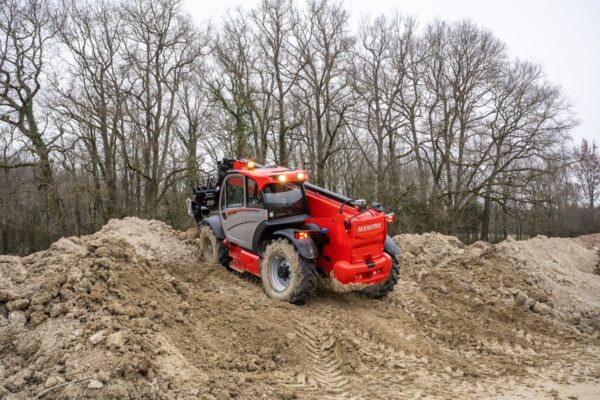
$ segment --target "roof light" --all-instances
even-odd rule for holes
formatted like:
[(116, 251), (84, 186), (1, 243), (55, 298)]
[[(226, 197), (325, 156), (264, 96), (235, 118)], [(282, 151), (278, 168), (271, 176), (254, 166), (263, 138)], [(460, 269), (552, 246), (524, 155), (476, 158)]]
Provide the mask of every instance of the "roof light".
[(303, 180), (305, 178), (305, 174), (302, 172), (298, 172), (296, 176), (298, 178), (296, 179)]
[(396, 218), (395, 212), (394, 214), (393, 212), (391, 213), (386, 214), (386, 220), (388, 223), (392, 223), (395, 222)]
[(253, 161), (249, 161), (247, 164), (247, 169), (249, 169), (250, 170), (255, 168), (256, 166), (255, 162)]
[(278, 181), (281, 182), (285, 182), (287, 181), (287, 177), (284, 175), (278, 175), (277, 178)]

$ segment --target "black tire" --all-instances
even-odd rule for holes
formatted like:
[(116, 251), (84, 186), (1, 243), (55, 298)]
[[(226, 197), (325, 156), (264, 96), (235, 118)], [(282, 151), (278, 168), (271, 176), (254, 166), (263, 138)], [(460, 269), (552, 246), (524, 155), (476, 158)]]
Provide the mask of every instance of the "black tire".
[(389, 274), (387, 280), (379, 284), (370, 286), (360, 292), (367, 296), (376, 299), (381, 299), (385, 297), (394, 290), (394, 288), (398, 281), (399, 277), (399, 266), (395, 256), (391, 256), (392, 260), (392, 267)]
[(284, 239), (278, 239), (269, 243), (266, 247), (261, 260), (261, 278), (264, 290), (269, 297), (280, 300), (289, 302), (293, 304), (304, 304), (309, 296), (317, 289), (317, 278), (316, 269), (313, 261), (303, 258), (291, 243)]
[(201, 225), (198, 227), (199, 237), (199, 242), (200, 254), (202, 261), (215, 264), (219, 264), (229, 269), (229, 264), (230, 260), (228, 247), (223, 242), (223, 241), (217, 238), (212, 228), (208, 225)]

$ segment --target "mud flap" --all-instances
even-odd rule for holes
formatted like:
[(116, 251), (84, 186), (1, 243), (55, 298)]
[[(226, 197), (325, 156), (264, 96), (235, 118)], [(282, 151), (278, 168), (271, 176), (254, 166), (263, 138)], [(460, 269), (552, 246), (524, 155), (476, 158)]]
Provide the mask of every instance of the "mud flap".
[(273, 233), (274, 236), (284, 237), (290, 241), (294, 245), (298, 252), (301, 256), (307, 259), (316, 259), (318, 255), (318, 250), (316, 245), (314, 241), (311, 237), (304, 239), (296, 239), (294, 234), (298, 229), (288, 228), (286, 229), (278, 230)]

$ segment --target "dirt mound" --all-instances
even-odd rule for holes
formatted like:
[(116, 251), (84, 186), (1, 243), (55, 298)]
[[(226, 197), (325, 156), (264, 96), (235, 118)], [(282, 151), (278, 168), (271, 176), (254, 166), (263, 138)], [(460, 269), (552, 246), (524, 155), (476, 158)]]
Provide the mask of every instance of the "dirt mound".
[(123, 239), (134, 248), (135, 252), (146, 259), (150, 262), (159, 262), (186, 263), (196, 258), (196, 248), (184, 243), (181, 239), (186, 238), (185, 234), (175, 231), (169, 226), (162, 222), (151, 220), (143, 220), (136, 218), (126, 218), (122, 220), (112, 219), (94, 236), (105, 238), (111, 238), (116, 240)]
[(600, 249), (600, 234), (592, 234), (588, 235), (583, 235), (573, 239), (576, 242), (589, 249), (596, 250)]
[[(0, 391), (16, 393), (15, 398), (30, 398), (33, 394), (54, 399), (59, 395), (74, 398), (91, 396), (102, 387), (102, 397), (122, 398), (126, 393), (136, 393), (143, 396), (164, 392), (166, 388), (156, 384), (157, 378), (169, 383), (181, 378), (176, 363), (163, 363), (161, 359), (169, 349), (169, 343), (159, 341), (156, 333), (164, 326), (178, 323), (186, 318), (186, 300), (189, 290), (185, 284), (158, 267), (156, 263), (194, 258), (195, 248), (182, 243), (166, 224), (129, 218), (122, 221), (112, 220), (97, 234), (81, 238), (63, 238), (44, 251), (23, 258), (7, 257), (0, 258), (0, 294), (2, 335), (0, 341), (1, 373), (6, 378)], [(57, 386), (64, 382), (73, 382), (85, 378), (79, 385)], [(94, 389), (85, 394), (81, 394), (81, 387)]]
[(406, 398), (559, 397), (598, 398), (600, 382), (598, 326), (593, 323), (600, 294), (596, 285), (600, 277), (588, 271), (597, 260), (594, 249), (576, 240), (538, 238), (524, 242), (465, 245), (453, 238), (437, 234), (400, 235), (396, 239), (404, 250), (401, 260), (401, 280), (395, 291), (382, 302), (351, 293), (339, 294), (323, 291), (302, 308), (268, 299), (255, 279), (227, 271), (223, 267), (198, 263), (194, 231), (176, 232), (163, 223), (130, 218), (111, 221), (94, 236), (63, 238), (46, 250), (23, 258), (0, 256), (0, 399), (60, 398), (251, 399), (258, 398), (293, 399)]
[(530, 277), (527, 281), (528, 286), (540, 288), (548, 295), (540, 299), (548, 307), (548, 311), (560, 318), (574, 323), (578, 329), (589, 332), (600, 331), (600, 276), (596, 271), (599, 259), (595, 246), (588, 248), (593, 239), (589, 236), (575, 239), (557, 238), (549, 238), (541, 236), (525, 241), (512, 241), (500, 243), (497, 248), (502, 258), (512, 263)]
[(466, 246), (455, 237), (447, 236), (437, 233), (427, 233), (420, 235), (405, 234), (396, 236), (395, 239), (401, 246), (403, 259), (407, 267), (417, 265), (429, 268), (443, 261), (461, 256), (465, 251)]

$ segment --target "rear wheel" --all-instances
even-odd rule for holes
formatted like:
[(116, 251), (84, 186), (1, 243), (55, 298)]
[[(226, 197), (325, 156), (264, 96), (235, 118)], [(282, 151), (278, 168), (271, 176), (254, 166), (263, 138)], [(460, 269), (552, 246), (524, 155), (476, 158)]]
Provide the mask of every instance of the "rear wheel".
[(300, 256), (294, 246), (284, 239), (278, 239), (268, 244), (265, 249), (261, 262), (261, 278), (265, 292), (271, 297), (280, 300), (287, 301), (294, 304), (301, 304), (305, 303), (309, 295), (314, 292), (317, 286), (317, 277), (315, 267), (313, 262)]
[(217, 238), (212, 228), (208, 225), (201, 225), (199, 228), (199, 242), (200, 254), (202, 261), (210, 263), (219, 264), (229, 268), (229, 251), (227, 247), (223, 242), (223, 241)]
[(389, 274), (387, 280), (379, 284), (370, 286), (360, 292), (372, 298), (381, 299), (388, 295), (394, 288), (398, 281), (399, 275), (399, 266), (395, 256), (391, 256), (392, 260), (392, 267)]

